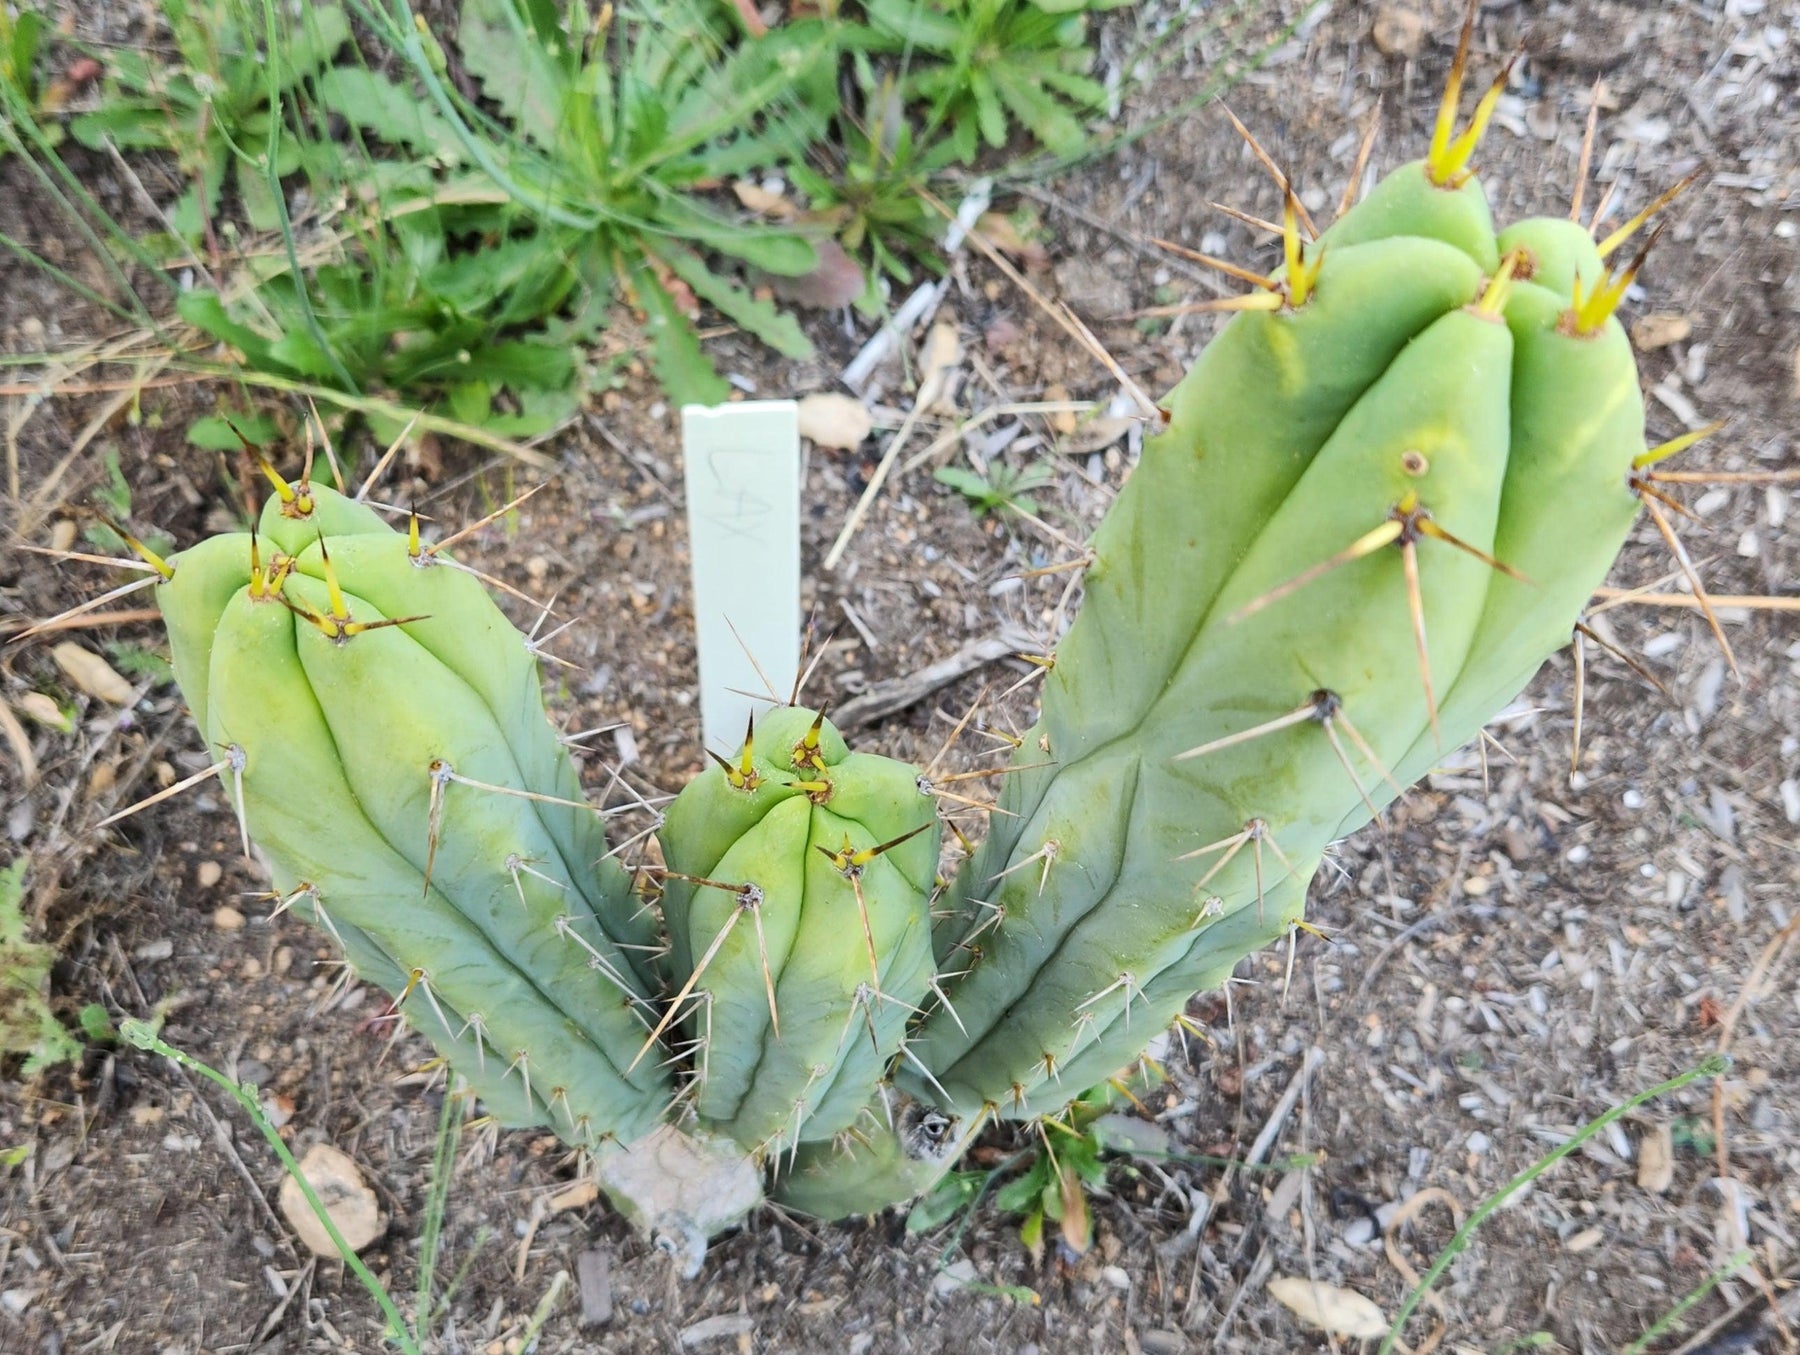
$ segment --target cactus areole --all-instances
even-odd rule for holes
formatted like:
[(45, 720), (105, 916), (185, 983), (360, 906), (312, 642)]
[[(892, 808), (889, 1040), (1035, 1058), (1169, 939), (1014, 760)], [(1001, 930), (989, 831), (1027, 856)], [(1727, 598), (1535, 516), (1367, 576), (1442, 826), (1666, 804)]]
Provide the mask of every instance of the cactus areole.
[(743, 1216), (764, 1182), (795, 1207), (833, 1217), (903, 1201), (929, 1186), (987, 1118), (1045, 1116), (1131, 1062), (1191, 997), (1298, 922), (1320, 856), (1494, 716), (1568, 637), (1635, 520), (1650, 462), (1634, 355), (1613, 313), (1638, 264), (1609, 261), (1632, 227), (1597, 246), (1571, 221), (1526, 221), (1497, 232), (1470, 158), (1500, 85), (1457, 130), (1461, 54), (1429, 156), (1393, 171), (1313, 239), (1289, 189), (1283, 268), (1230, 304), (1235, 313), (1163, 405), (1167, 418), (1091, 542), (1081, 611), (1045, 669), (1040, 721), (1021, 743), (985, 840), (942, 880), (934, 782), (914, 767), (851, 750), (824, 715), (775, 707), (673, 801), (660, 830), (664, 865), (627, 876), (544, 714), (535, 654), (468, 569), (340, 493), (279, 481), (256, 532), (217, 537), (158, 565), (177, 678), (274, 878), (276, 903), (324, 927), (505, 1124), (547, 1126), (593, 1155), (606, 1188), (696, 1268), (707, 1235)]

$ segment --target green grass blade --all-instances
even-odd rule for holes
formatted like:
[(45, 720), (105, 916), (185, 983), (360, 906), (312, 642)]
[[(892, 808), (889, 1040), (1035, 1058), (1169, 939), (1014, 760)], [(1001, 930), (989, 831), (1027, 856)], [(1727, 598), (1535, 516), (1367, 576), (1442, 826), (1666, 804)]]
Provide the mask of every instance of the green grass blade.
[(1519, 1191), (1612, 1124), (1651, 1101), (1701, 1079), (1721, 1075), (1729, 1065), (1729, 1058), (1717, 1053), (1682, 1074), (1640, 1092), (1586, 1124), (1568, 1140), (1524, 1170), (1474, 1210), (1403, 1303), (1376, 1355), (1392, 1355), (1407, 1321), (1454, 1260), (1465, 1249), (1480, 1226)]
[(120, 1036), (124, 1041), (140, 1049), (159, 1054), (216, 1084), (230, 1095), (254, 1123), (294, 1181), (347, 1266), (368, 1291), (390, 1323), (390, 1336), (406, 1355), (423, 1355), (419, 1345), (385, 1287), (347, 1243), (287, 1146), (261, 1106), (253, 1090), (230, 1079), (220, 1071), (163, 1041), (150, 1023), (130, 1017), (121, 1023)]
[(457, 1087), (457, 1079), (452, 1072), (443, 1097), (427, 1195), (421, 1224), (419, 1269), (416, 1294), (415, 1325), (421, 1335), (428, 1338), (434, 1324), (435, 1306), (433, 1295), (436, 1267), (440, 1255), (443, 1223), (453, 1177), (457, 1144), (467, 1105), (467, 1098)]

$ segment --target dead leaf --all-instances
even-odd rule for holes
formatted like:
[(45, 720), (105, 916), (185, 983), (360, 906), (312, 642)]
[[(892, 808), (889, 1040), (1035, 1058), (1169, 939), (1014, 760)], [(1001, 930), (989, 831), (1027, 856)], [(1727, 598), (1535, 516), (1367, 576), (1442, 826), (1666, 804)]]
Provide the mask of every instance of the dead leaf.
[(1372, 1301), (1350, 1290), (1300, 1277), (1280, 1277), (1269, 1282), (1268, 1289), (1272, 1296), (1291, 1311), (1303, 1324), (1331, 1334), (1355, 1338), (1378, 1338), (1386, 1335), (1389, 1329), (1388, 1320)]
[(838, 309), (852, 304), (863, 294), (866, 284), (861, 268), (834, 239), (820, 238), (813, 241), (817, 264), (811, 272), (796, 276), (764, 275), (761, 280), (766, 283), (777, 298), (789, 304), (814, 309)]
[(135, 696), (135, 688), (102, 658), (73, 641), (63, 641), (51, 650), (53, 660), (75, 686), (86, 694), (114, 705), (129, 705)]
[(28, 788), (34, 786), (38, 778), (39, 768), (31, 743), (23, 728), (11, 711), (0, 702), (0, 728), (12, 748), (15, 759), (19, 764), (22, 784)]
[(1085, 1254), (1089, 1246), (1090, 1226), (1088, 1205), (1079, 1177), (1071, 1170), (1065, 1169), (1059, 1172), (1059, 1190), (1062, 1208), (1060, 1230), (1064, 1244), (1077, 1256)]
[(584, 1177), (565, 1187), (550, 1197), (547, 1206), (547, 1213), (553, 1215), (570, 1210), (586, 1208), (598, 1199), (598, 1186), (592, 1179)]
[(752, 181), (738, 180), (732, 183), (733, 194), (745, 209), (757, 214), (791, 221), (797, 214), (798, 209), (792, 201), (779, 192), (773, 192)]
[(73, 733), (73, 722), (53, 698), (43, 693), (33, 691), (21, 694), (13, 703), (18, 712), (37, 724), (60, 733)]
[(1687, 339), (1692, 334), (1693, 324), (1689, 317), (1680, 313), (1654, 312), (1643, 316), (1631, 327), (1630, 338), (1639, 352), (1650, 352)]
[(1022, 228), (1015, 216), (990, 210), (980, 216), (975, 225), (975, 232), (996, 249), (1026, 265), (1028, 269), (1039, 269), (1048, 263), (1048, 254), (1043, 244)]
[(869, 436), (873, 426), (872, 416), (861, 402), (845, 394), (834, 392), (822, 392), (803, 397), (797, 404), (799, 433), (820, 447), (852, 451)]
[(1138, 420), (1132, 417), (1101, 414), (1089, 418), (1082, 422), (1073, 434), (1063, 441), (1062, 450), (1071, 455), (1087, 455), (1107, 448), (1126, 435)]

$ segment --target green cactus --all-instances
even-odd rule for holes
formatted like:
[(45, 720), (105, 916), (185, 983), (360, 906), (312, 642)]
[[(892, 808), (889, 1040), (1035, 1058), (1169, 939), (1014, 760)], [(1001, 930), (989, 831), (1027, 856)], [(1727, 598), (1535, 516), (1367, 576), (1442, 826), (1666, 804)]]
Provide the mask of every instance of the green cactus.
[(158, 566), (178, 680), (289, 906), (337, 934), (351, 962), (461, 1069), (503, 1122), (551, 1125), (579, 1147), (613, 1147), (601, 1178), (695, 1267), (706, 1233), (738, 1217), (771, 1162), (782, 1200), (825, 1216), (870, 1210), (925, 1189), (988, 1118), (1050, 1115), (1133, 1060), (1190, 999), (1298, 923), (1321, 856), (1495, 715), (1568, 637), (1644, 504), (1663, 528), (1651, 464), (1693, 439), (1647, 450), (1635, 359), (1613, 312), (1640, 263), (1608, 264), (1644, 216), (1597, 245), (1571, 221), (1528, 220), (1498, 232), (1469, 162), (1502, 81), (1459, 133), (1455, 121), (1468, 24), (1428, 156), (1395, 170), (1313, 241), (1287, 188), (1283, 270), (1261, 282), (1165, 402), (1167, 420), (1091, 542), (1080, 614), (1046, 669), (1040, 718), (1015, 755), (987, 838), (941, 892), (935, 784), (912, 766), (852, 751), (820, 712), (776, 707), (675, 799), (659, 829), (664, 865), (628, 881), (543, 714), (534, 654), (465, 568), (340, 493), (278, 479), (257, 533), (214, 538)]
[(281, 903), (336, 935), (359, 974), (393, 993), (399, 1010), (467, 1076), (502, 1123), (549, 1125), (584, 1147), (636, 1139), (655, 1125), (672, 1091), (660, 1063), (628, 1067), (654, 1019), (655, 922), (641, 916), (542, 706), (534, 654), (473, 577), (411, 536), (393, 531), (369, 507), (305, 480), (268, 501), (256, 534), (218, 536), (172, 558), (157, 596), (171, 636), (176, 675), (210, 746), (217, 749), (250, 832), (269, 859)]
[(1467, 132), (1452, 136), (1458, 76), (1428, 159), (1396, 170), (1311, 245), (1300, 240), (1290, 193), (1286, 268), (1247, 301), (1165, 403), (1169, 418), (1092, 541), (1083, 606), (1045, 681), (1041, 721), (1020, 751), (989, 838), (960, 871), (936, 938), (948, 996), (914, 1032), (911, 1063), (895, 1070), (902, 1089), (958, 1117), (1040, 1115), (1130, 1060), (1190, 997), (1296, 922), (1320, 855), (1491, 718), (1566, 641), (1640, 506), (1632, 471), (1645, 458), (1644, 416), (1631, 349), (1612, 313), (1630, 273), (1610, 274), (1585, 232), (1529, 221), (1496, 238), (1484, 192), (1466, 164), (1500, 87), (1497, 81)]
[(688, 1022), (698, 1118), (760, 1154), (832, 1137), (854, 1124), (898, 1052), (908, 1021), (929, 997), (934, 980), (929, 911), (938, 857), (937, 809), (911, 765), (851, 751), (822, 714), (787, 706), (765, 713), (736, 756), (695, 778), (669, 808), (661, 836), (667, 866), (662, 903), (672, 945), (673, 1016), (691, 996), (697, 1001)]

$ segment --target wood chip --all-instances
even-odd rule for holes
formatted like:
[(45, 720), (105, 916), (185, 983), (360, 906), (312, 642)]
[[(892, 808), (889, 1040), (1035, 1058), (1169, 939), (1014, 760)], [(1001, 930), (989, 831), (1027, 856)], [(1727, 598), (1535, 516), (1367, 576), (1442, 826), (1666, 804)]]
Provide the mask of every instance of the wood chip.
[(1596, 1226), (1573, 1234), (1564, 1242), (1564, 1250), (1570, 1253), (1578, 1253), (1590, 1250), (1601, 1243), (1605, 1236), (1604, 1231)]
[(551, 1215), (588, 1207), (597, 1201), (599, 1194), (597, 1183), (593, 1180), (585, 1177), (563, 1188), (550, 1197), (547, 1204), (547, 1212)]
[(129, 705), (134, 698), (135, 688), (103, 659), (72, 640), (56, 644), (51, 653), (53, 660), (73, 684), (85, 694), (115, 705)]
[(946, 318), (933, 323), (921, 347), (919, 355), (919, 385), (915, 404), (919, 410), (928, 411), (948, 403), (954, 391), (953, 377), (962, 357), (962, 348), (956, 324)]
[(1272, 1296), (1295, 1314), (1302, 1324), (1330, 1334), (1365, 1339), (1385, 1336), (1389, 1328), (1388, 1320), (1372, 1301), (1350, 1290), (1300, 1277), (1280, 1277), (1270, 1281), (1267, 1287)]
[(1664, 1124), (1647, 1134), (1639, 1144), (1637, 1182), (1640, 1188), (1660, 1194), (1665, 1193), (1671, 1188), (1674, 1177), (1674, 1153), (1671, 1126)]

